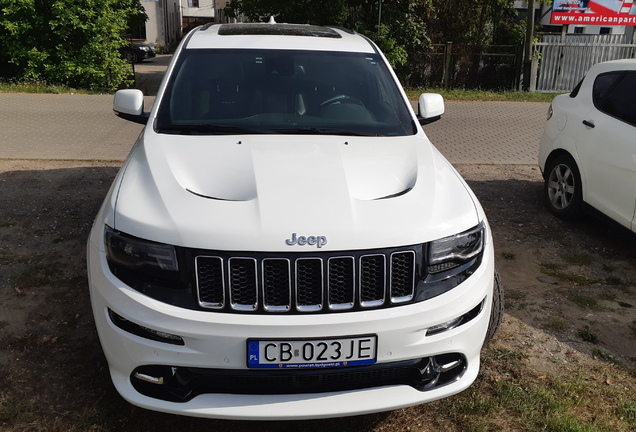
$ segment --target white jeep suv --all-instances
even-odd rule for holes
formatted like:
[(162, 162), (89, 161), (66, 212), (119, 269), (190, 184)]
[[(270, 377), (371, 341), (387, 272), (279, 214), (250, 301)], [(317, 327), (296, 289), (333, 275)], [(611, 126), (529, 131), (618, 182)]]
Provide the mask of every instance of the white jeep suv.
[(117, 92), (113, 108), (123, 118), (147, 124), (114, 182), (93, 226), (88, 245), (88, 269), (95, 322), (114, 384), (123, 398), (140, 407), (185, 415), (231, 419), (299, 419), (353, 415), (400, 408), (446, 397), (466, 389), (477, 377), (481, 347), (496, 331), (502, 317), (503, 291), (495, 270), (492, 237), (482, 208), (465, 182), (429, 141), (420, 126), (443, 115), (444, 103), (440, 95), (423, 94), (417, 116), (382, 53), (370, 39), (343, 29), (302, 25), (266, 23), (209, 25), (192, 30), (177, 49), (150, 114), (143, 111), (143, 95), (135, 89)]

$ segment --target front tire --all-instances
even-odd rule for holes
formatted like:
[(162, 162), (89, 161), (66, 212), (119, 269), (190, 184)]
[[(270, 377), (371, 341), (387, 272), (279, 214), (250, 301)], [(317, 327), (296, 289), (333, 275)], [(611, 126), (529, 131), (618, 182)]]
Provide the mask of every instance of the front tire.
[(568, 155), (561, 155), (551, 161), (546, 172), (544, 188), (544, 195), (549, 211), (558, 217), (565, 219), (571, 219), (579, 214), (582, 203), (582, 184), (579, 170), (573, 158)]
[(488, 344), (492, 339), (502, 323), (504, 312), (504, 293), (503, 284), (500, 276), (497, 270), (495, 270), (493, 292), (493, 298), (489, 324), (484, 343), (484, 345)]

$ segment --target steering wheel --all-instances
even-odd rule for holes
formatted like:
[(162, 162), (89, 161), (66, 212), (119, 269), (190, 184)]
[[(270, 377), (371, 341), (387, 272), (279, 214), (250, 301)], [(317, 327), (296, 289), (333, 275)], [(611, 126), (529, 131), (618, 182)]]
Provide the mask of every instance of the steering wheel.
[(347, 103), (359, 105), (364, 107), (364, 103), (358, 99), (348, 95), (342, 94), (331, 98), (321, 103), (320, 106), (323, 107), (338, 103)]

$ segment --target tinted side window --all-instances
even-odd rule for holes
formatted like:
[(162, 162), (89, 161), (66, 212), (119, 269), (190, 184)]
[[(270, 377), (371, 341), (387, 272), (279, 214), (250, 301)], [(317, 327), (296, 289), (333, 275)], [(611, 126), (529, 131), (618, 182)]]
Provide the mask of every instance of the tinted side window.
[(595, 103), (600, 110), (610, 115), (633, 125), (636, 125), (636, 72), (627, 72), (619, 75), (617, 74), (619, 78), (614, 81), (610, 89), (603, 94), (599, 99), (598, 105), (595, 98)]
[(608, 93), (616, 82), (621, 78), (623, 72), (613, 72), (599, 75), (596, 79), (594, 83), (593, 90), (593, 100), (594, 104), (598, 109), (603, 110), (601, 107), (604, 105), (605, 99)]

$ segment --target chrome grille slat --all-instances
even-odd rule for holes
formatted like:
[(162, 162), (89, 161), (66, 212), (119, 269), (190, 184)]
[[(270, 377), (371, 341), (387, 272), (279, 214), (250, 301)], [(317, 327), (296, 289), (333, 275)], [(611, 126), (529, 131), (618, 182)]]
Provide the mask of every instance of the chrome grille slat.
[(236, 310), (242, 310), (246, 311), (255, 310), (258, 306), (257, 279), (257, 261), (252, 258), (230, 258), (229, 263), (229, 283), (230, 299), (232, 308)]
[(361, 257), (360, 262), (360, 304), (364, 307), (370, 307), (379, 306), (383, 304), (385, 300), (386, 284), (386, 259), (385, 255), (379, 254), (374, 255), (366, 255)]
[(196, 275), (198, 290), (198, 294), (199, 304), (205, 308), (218, 309), (222, 309), (225, 305), (225, 300), (223, 286), (224, 275), (223, 274), (223, 259), (215, 257), (198, 256), (195, 261)]
[(290, 263), (288, 259), (264, 259), (262, 263), (263, 302), (264, 310), (275, 312), (286, 312), (290, 310), (291, 302), (291, 286)]
[(334, 257), (328, 259), (328, 287), (329, 307), (333, 310), (343, 310), (352, 308), (354, 306), (355, 274), (355, 265), (353, 257)]
[(296, 261), (296, 302), (298, 311), (305, 312), (318, 311), (322, 310), (324, 302), (324, 287), (323, 264), (322, 259), (316, 258), (301, 258)]
[(391, 254), (391, 299), (392, 303), (403, 303), (411, 300), (414, 295), (414, 282), (415, 253), (411, 251), (395, 253)]
[(340, 255), (332, 253), (302, 254), (264, 254), (250, 253), (234, 256), (230, 253), (218, 253), (218, 256), (194, 255), (198, 303), (203, 308), (221, 311), (284, 313), (334, 312), (358, 309), (368, 309), (403, 304), (414, 299), (416, 278), (418, 254), (424, 253), (409, 249), (397, 249), (355, 252), (350, 255)]

